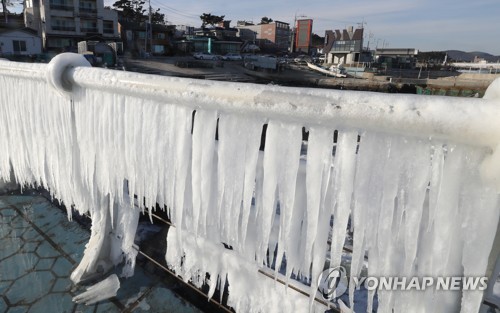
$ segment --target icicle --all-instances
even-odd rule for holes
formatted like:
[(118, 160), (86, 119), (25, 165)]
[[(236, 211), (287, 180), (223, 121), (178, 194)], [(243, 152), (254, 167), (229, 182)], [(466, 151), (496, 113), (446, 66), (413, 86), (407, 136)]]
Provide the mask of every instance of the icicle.
[[(463, 277), (475, 279), (484, 275), (488, 265), (488, 256), (492, 248), (496, 230), (500, 216), (500, 211), (498, 208), (498, 195), (494, 187), (489, 187), (484, 184), (480, 177), (478, 169), (479, 165), (484, 157), (484, 151), (472, 151), (468, 150), (466, 153), (466, 162), (464, 168), (466, 172), (464, 182), (462, 189), (460, 214), (461, 220), (461, 232), (463, 239), (463, 251), (462, 255)], [(461, 306), (461, 313), (478, 312), (483, 298), (483, 293), (480, 289), (463, 290)], [(482, 255), (486, 257), (478, 258), (477, 255)]]
[(88, 287), (86, 291), (72, 298), (72, 300), (77, 303), (83, 303), (86, 305), (90, 305), (109, 298), (116, 296), (117, 292), (120, 287), (120, 283), (118, 278), (114, 273), (104, 280), (89, 287)]
[(357, 132), (339, 131), (336, 148), (334, 168), (334, 177), (335, 185), (334, 190), (336, 207), (333, 214), (334, 218), (333, 223), (333, 230), (331, 244), (331, 257), (330, 267), (334, 268), (341, 265), (340, 262), (345, 239), (348, 221), (350, 214), (355, 170), (357, 142), (358, 136)]
[(353, 224), (354, 231), (352, 260), (351, 269), (351, 279), (349, 283), (349, 291), (350, 307), (353, 308), (354, 298), (354, 289), (355, 285), (352, 278), (360, 274), (363, 264), (366, 248), (374, 238), (366, 237), (367, 223), (377, 223), (378, 219), (372, 219), (377, 217), (375, 213), (378, 207), (373, 208), (373, 204), (379, 204), (380, 190), (381, 186), (378, 184), (385, 161), (385, 155), (387, 147), (387, 139), (381, 135), (368, 133), (361, 136), (354, 189), (354, 201)]
[(198, 235), (198, 227), (201, 226), (201, 234), (206, 235), (206, 217), (210, 207), (212, 194), (211, 186), (215, 145), (215, 136), (217, 121), (217, 111), (197, 110), (195, 117), (192, 142), (193, 146), (192, 151), (193, 155), (192, 160), (192, 178), (193, 200), (193, 218), (192, 229), (194, 234)]
[(189, 167), (191, 155), (191, 131), (192, 111), (186, 108), (176, 107), (175, 112), (176, 119), (175, 136), (175, 145), (174, 174), (171, 179), (175, 182), (174, 193), (174, 208), (173, 223), (179, 227), (182, 227), (183, 212), (185, 200), (186, 183)]
[[(333, 140), (333, 131), (328, 129), (324, 129), (313, 127), (309, 128), (309, 137), (307, 151), (307, 172), (306, 176), (307, 200), (306, 232), (305, 237), (304, 263), (303, 268), (309, 268), (311, 262), (313, 246), (316, 238), (318, 228), (320, 205), (321, 207), (321, 200), (324, 199), (324, 194), (329, 178), (325, 173), (329, 173), (331, 165)], [(321, 222), (326, 223), (326, 221)]]
[[(297, 175), (299, 163), (301, 142), (302, 128), (296, 125), (290, 125), (278, 122), (270, 121), (268, 125), (266, 136), (266, 143), (264, 155), (264, 174), (263, 197), (263, 203), (261, 219), (259, 222), (261, 226), (259, 233), (259, 248), (257, 260), (263, 260), (268, 248), (270, 235), (275, 213), (275, 201), (278, 200), (280, 205), (280, 223), (278, 243), (278, 251), (276, 257), (276, 271), (281, 266), (282, 253), (286, 251), (284, 240), (288, 236), (290, 231), (289, 227), (292, 217)], [(272, 254), (273, 246), (268, 253)], [(276, 192), (279, 196), (276, 200)]]

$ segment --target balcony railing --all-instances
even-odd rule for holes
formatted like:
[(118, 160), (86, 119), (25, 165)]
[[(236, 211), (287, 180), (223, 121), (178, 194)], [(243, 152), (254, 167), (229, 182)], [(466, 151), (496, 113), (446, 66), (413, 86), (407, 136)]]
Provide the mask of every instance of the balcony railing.
[(98, 32), (98, 28), (96, 27), (81, 27), (80, 30), (82, 32), (94, 33)]
[(108, 28), (104, 27), (103, 30), (104, 34), (114, 34), (114, 28)]
[(92, 13), (97, 14), (97, 8), (91, 8), (83, 7), (79, 7), (79, 12), (82, 13)]
[(50, 3), (50, 8), (53, 10), (71, 11), (75, 10), (74, 9), (74, 7), (72, 3), (62, 4), (54, 3)]
[(75, 30), (75, 26), (60, 26), (54, 25), (50, 27), (52, 28), (51, 29), (55, 31), (69, 31), (74, 32)]
[[(0, 176), (8, 179), (11, 168), (18, 183), (44, 186), (58, 199), (81, 212), (90, 212), (93, 219), (91, 239), (82, 261), (71, 277), (75, 282), (122, 261), (120, 250), (124, 253), (127, 275), (135, 259), (133, 240), (139, 212), (131, 195), (137, 195), (136, 205), (154, 215), (153, 207), (165, 208), (171, 220), (166, 259), (171, 270), (197, 286), (208, 285), (210, 298), (218, 284), (230, 283), (227, 304), (238, 311), (306, 312), (313, 304), (335, 306), (328, 296), (317, 294), (318, 285), (325, 292), (323, 268), (345, 266), (341, 251), (351, 249), (349, 295), (338, 299), (348, 304), (356, 294), (354, 280), (367, 261), (369, 277), (441, 278), (490, 276), (490, 286), (498, 275), (499, 220), (500, 162), (500, 80), (493, 82), (483, 99), (389, 94), (297, 88), (195, 80), (90, 68), (80, 55), (61, 54), (48, 65), (0, 62), (0, 131)], [(477, 312), (483, 300), (483, 290), (435, 290), (434, 284), (424, 291), (378, 290), (378, 312), (458, 312)], [(281, 284), (263, 278), (271, 277), (290, 286), (287, 292)], [(368, 290), (370, 308), (375, 290)], [(25, 92), (14, 92), (21, 82)], [(303, 129), (308, 131), (307, 142), (302, 137)], [(112, 256), (101, 247), (111, 247)]]

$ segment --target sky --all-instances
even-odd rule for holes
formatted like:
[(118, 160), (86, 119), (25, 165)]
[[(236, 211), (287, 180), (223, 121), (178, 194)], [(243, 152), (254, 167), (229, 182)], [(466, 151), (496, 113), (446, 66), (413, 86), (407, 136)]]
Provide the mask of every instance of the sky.
[[(349, 26), (357, 27), (362, 25), (365, 29), (365, 46), (373, 47), (413, 48), (424, 51), (460, 50), (468, 52), (481, 51), (500, 56), (500, 0), (352, 0), (348, 1), (328, 0), (311, 0), (307, 1), (285, 0), (212, 0), (208, 1), (182, 0), (150, 0), (153, 8), (165, 14), (168, 22), (175, 25), (188, 25), (198, 27), (202, 24), (199, 16), (203, 13), (211, 13), (217, 15), (224, 15), (226, 20), (231, 20), (234, 27), (239, 19), (258, 23), (264, 16), (292, 24), (296, 18), (313, 18), (313, 32), (323, 37), (326, 30), (344, 29)], [(111, 6), (116, 0), (104, 0), (105, 5)]]

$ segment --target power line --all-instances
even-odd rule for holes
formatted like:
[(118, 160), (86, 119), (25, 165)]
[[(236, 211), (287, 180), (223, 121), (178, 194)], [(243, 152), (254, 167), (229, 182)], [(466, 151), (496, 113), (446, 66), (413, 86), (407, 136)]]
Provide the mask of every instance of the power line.
[(190, 13), (183, 12), (173, 8), (160, 3), (155, 1), (152, 1), (153, 4), (161, 9), (163, 9), (173, 14), (183, 17), (191, 19), (199, 19), (199, 15), (197, 15)]

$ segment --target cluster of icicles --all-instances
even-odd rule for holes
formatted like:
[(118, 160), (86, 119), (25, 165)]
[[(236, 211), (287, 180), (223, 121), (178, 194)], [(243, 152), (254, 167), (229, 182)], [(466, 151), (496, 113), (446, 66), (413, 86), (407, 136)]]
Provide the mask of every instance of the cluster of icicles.
[[(124, 276), (132, 276), (136, 253), (133, 244), (140, 210), (151, 210), (158, 204), (167, 209), (173, 225), (168, 233), (166, 261), (177, 274), (199, 286), (208, 283), (210, 297), (228, 282), (228, 304), (238, 312), (290, 312), (325, 311), (314, 301), (318, 277), (325, 267), (340, 265), (344, 242), (349, 228), (354, 232), (351, 275), (360, 274), (366, 257), (368, 261), (368, 276), (421, 276), (484, 276), (499, 215), (497, 194), (482, 183), (477, 169), (486, 151), (461, 145), (352, 129), (336, 129), (335, 125), (313, 126), (263, 118), (189, 107), (74, 87), (71, 101), (52, 90), (42, 81), (0, 77), (0, 176), (8, 180), (12, 170), (17, 182), (25, 186), (43, 186), (67, 206), (92, 216), (92, 235), (81, 263), (71, 276), (75, 283), (103, 268), (125, 262)], [(447, 292), (392, 292), (380, 290), (378, 296), (378, 312), (477, 312), (482, 296), (481, 291)], [(282, 263), (286, 280), (292, 275), (310, 279), (309, 299), (258, 273), (259, 269)], [(267, 124), (264, 150), (260, 149), (263, 124)], [(367, 303), (371, 313), (374, 292), (369, 292)], [(302, 140), (302, 127), (309, 132), (307, 145)], [(137, 195), (139, 209), (128, 195)], [(347, 305), (353, 307), (352, 287)]]

